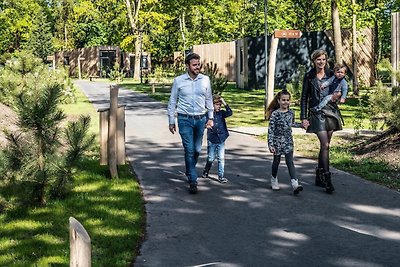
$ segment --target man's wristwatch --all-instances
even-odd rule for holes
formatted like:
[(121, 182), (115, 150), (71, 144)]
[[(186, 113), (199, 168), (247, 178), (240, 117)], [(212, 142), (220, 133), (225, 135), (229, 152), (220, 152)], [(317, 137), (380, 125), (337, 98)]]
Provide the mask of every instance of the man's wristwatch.
[(208, 118), (208, 120), (213, 120), (211, 121), (215, 120), (212, 118)]

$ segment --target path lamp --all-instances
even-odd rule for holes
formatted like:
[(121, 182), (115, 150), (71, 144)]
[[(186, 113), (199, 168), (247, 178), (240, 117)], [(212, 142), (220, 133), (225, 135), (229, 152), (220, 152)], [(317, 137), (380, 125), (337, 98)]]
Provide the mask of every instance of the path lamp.
[(140, 46), (139, 44), (140, 48), (139, 60), (140, 72), (140, 84), (142, 84), (142, 78), (143, 72), (142, 74), (143, 69), (142, 62), (142, 53), (143, 55), (142, 47), (143, 43), (142, 45), (142, 36), (143, 30), (141, 29), (139, 29), (139, 34)]
[(268, 9), (267, 8), (268, 1), (266, 0), (264, 0), (264, 22), (265, 42), (265, 90), (264, 109), (264, 119), (267, 120), (267, 108), (270, 101), (269, 100), (270, 98), (271, 100), (273, 96), (269, 96), (268, 93), (268, 51), (267, 53), (268, 47), (268, 34), (267, 13)]

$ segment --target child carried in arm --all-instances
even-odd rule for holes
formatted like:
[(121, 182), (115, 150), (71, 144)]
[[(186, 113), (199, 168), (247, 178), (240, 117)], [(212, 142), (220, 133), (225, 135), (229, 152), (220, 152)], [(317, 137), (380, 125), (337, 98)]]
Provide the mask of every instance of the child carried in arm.
[(329, 102), (337, 102), (344, 103), (346, 99), (348, 91), (348, 84), (344, 78), (347, 71), (347, 67), (343, 64), (336, 64), (334, 68), (334, 75), (326, 81), (322, 83), (320, 87), (321, 91), (325, 90), (328, 86), (328, 95), (323, 98), (319, 105), (310, 109), (310, 110), (314, 112), (318, 112), (322, 110)]

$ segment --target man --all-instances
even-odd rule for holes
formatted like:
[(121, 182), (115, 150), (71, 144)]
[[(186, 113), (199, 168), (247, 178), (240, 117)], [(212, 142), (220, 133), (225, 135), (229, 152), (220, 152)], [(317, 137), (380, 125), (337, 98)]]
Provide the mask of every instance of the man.
[(204, 131), (204, 127), (211, 128), (213, 125), (213, 105), (211, 85), (209, 77), (200, 73), (201, 66), (199, 54), (191, 53), (185, 57), (185, 63), (187, 72), (175, 78), (171, 89), (171, 93), (168, 105), (169, 129), (172, 134), (176, 133), (175, 118), (175, 113), (177, 113), (177, 118), (179, 129), (179, 133), (181, 137), (184, 149), (185, 159), (186, 174), (189, 184), (189, 192), (193, 194), (197, 193), (197, 175), (196, 166), (201, 150)]

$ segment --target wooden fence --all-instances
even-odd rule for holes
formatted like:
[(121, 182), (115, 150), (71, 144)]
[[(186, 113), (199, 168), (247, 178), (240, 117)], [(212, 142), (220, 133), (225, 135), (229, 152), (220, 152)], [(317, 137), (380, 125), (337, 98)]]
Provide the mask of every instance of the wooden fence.
[[(357, 32), (357, 45), (356, 49), (357, 53), (358, 73), (359, 84), (365, 86), (370, 86), (375, 84), (375, 65), (374, 54), (375, 56), (374, 47), (375, 39), (373, 29), (367, 28)], [(352, 51), (352, 33), (350, 29), (342, 29), (341, 33), (342, 35), (343, 58), (343, 62), (347, 65), (351, 72), (353, 72)], [(333, 44), (333, 30), (329, 30), (324, 32)]]
[(230, 81), (236, 81), (236, 71), (235, 67), (236, 61), (235, 42), (233, 41), (231, 42), (224, 42), (212, 44), (194, 45), (193, 48), (193, 52), (198, 54), (201, 56), (201, 60), (203, 65), (203, 70), (205, 64), (210, 63), (217, 64), (218, 69), (218, 73), (220, 73)]

